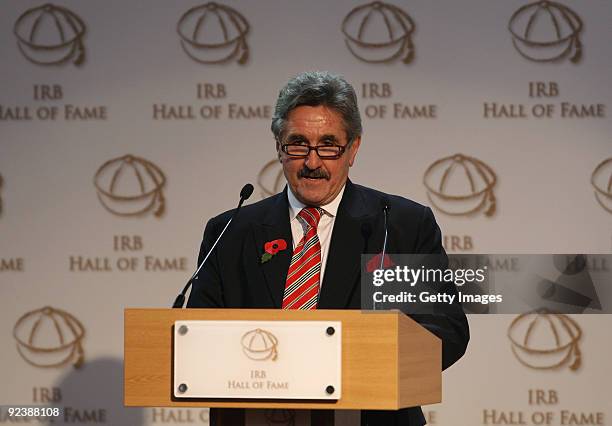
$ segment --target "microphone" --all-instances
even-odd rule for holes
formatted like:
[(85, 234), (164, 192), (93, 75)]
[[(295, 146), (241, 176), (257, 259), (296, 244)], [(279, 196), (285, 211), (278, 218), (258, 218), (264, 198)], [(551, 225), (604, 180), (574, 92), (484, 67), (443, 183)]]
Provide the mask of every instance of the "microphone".
[[(380, 204), (384, 217), (384, 239), (383, 244), (380, 261), (379, 269), (384, 269), (384, 263), (386, 251), (388, 231), (388, 212), (390, 208), (389, 202), (386, 197), (381, 199)], [(376, 310), (376, 301), (373, 301), (373, 310)]]
[(249, 198), (252, 194), (254, 190), (254, 186), (252, 184), (248, 183), (243, 186), (240, 192), (240, 199), (239, 203), (238, 208), (240, 208), (243, 202)]
[(244, 185), (240, 192), (240, 199), (237, 208), (227, 223), (206, 255), (183, 289), (173, 303), (172, 308), (183, 308), (185, 301), (185, 295), (187, 291), (191, 286), (195, 278), (203, 266), (232, 221), (237, 215), (244, 201), (248, 199), (252, 195), (254, 188), (252, 184), (249, 183)]
[(384, 237), (383, 246), (381, 254), (380, 269), (383, 269), (387, 243), (388, 229), (388, 213), (390, 209), (389, 203), (386, 197), (381, 200), (381, 206), (383, 211), (384, 217)]

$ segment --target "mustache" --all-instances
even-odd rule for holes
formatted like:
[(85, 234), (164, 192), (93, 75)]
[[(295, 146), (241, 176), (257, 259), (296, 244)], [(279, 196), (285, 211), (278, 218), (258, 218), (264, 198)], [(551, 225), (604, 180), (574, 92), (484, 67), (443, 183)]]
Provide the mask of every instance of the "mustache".
[(331, 179), (330, 178), (329, 174), (324, 170), (322, 168), (318, 168), (313, 170), (306, 168), (308, 167), (304, 167), (298, 171), (298, 178), (323, 178), (327, 180)]

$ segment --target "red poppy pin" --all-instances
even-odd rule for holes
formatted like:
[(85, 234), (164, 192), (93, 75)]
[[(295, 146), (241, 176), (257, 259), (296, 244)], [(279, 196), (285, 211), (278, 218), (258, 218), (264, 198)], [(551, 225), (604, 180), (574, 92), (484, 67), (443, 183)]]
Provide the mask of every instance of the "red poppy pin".
[(382, 253), (379, 253), (367, 262), (366, 267), (366, 272), (371, 273), (380, 268), (381, 268), (381, 259), (382, 261), (382, 270), (390, 267), (395, 266), (395, 264), (389, 255), (386, 253), (383, 261), (382, 257)]
[(264, 246), (264, 252), (261, 257), (260, 263), (264, 263), (268, 261), (275, 255), (280, 251), (287, 249), (287, 244), (285, 240), (281, 239), (277, 239), (269, 242), (266, 242)]

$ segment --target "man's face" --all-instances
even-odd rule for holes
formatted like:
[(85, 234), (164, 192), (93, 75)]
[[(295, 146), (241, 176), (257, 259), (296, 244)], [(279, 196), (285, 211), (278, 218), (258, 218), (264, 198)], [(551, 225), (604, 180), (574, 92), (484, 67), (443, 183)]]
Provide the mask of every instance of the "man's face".
[(294, 158), (281, 151), (281, 144), (293, 144), (297, 143), (311, 146), (330, 145), (347, 146), (347, 138), (341, 115), (336, 111), (325, 106), (300, 106), (290, 111), (286, 123), (284, 139), (277, 143), (277, 151), (283, 167), (284, 174), (293, 193), (299, 201), (310, 206), (321, 206), (329, 203), (337, 196), (347, 180), (349, 168), (353, 165), (360, 143), (360, 138), (355, 139), (349, 148), (338, 159), (321, 159), (315, 151), (311, 150), (308, 156), (304, 158)]

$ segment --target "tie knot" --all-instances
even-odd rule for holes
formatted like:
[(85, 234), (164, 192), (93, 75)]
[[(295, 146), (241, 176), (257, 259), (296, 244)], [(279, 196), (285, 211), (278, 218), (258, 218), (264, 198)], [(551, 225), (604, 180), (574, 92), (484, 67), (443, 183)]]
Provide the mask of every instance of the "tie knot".
[(318, 208), (314, 207), (306, 207), (301, 210), (297, 215), (310, 227), (316, 229), (319, 223), (322, 214), (322, 210)]

